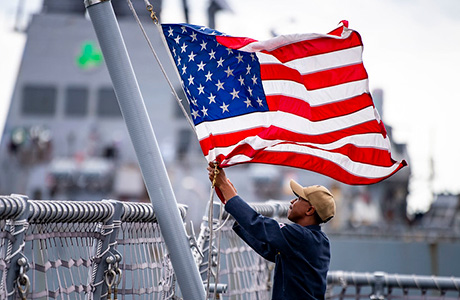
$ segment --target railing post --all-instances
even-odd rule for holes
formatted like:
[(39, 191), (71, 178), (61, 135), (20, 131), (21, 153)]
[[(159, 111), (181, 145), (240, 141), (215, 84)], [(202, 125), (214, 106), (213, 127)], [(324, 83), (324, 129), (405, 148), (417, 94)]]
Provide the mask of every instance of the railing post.
[(384, 289), (385, 273), (381, 272), (375, 272), (374, 275), (374, 280), (373, 291), (370, 297), (370, 299), (375, 300), (383, 300), (385, 299), (384, 294)]
[(96, 244), (94, 250), (94, 263), (92, 273), (90, 277), (91, 283), (90, 283), (93, 287), (92, 294), (89, 295), (89, 299), (102, 299), (107, 296), (107, 287), (105, 279), (109, 265), (113, 262), (114, 256), (112, 249), (116, 242), (116, 239), (121, 222), (121, 217), (123, 213), (123, 206), (121, 202), (113, 200), (103, 200), (108, 201), (113, 205), (114, 210), (112, 216), (107, 219), (102, 226), (101, 231), (101, 239)]
[(28, 197), (21, 195), (10, 195), (12, 196), (2, 199), (4, 203), (10, 207), (11, 211), (16, 213), (11, 218), (7, 220), (5, 231), (9, 234), (5, 256), (6, 270), (5, 268), (6, 278), (5, 283), (6, 285), (7, 299), (15, 299), (15, 294), (17, 285), (17, 281), (21, 274), (22, 282), (19, 282), (24, 298), (29, 288), (29, 282), (27, 277), (25, 274), (28, 268), (28, 263), (26, 257), (22, 254), (25, 243), (25, 232), (27, 228), (27, 223), (29, 214), (28, 203)]

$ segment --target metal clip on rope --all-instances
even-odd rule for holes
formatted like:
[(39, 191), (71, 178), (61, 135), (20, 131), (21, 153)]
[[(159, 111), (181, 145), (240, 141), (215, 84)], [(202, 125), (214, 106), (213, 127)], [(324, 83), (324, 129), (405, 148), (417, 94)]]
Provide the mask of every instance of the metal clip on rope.
[(212, 183), (212, 187), (214, 188), (215, 187), (216, 179), (216, 178), (219, 173), (218, 166), (218, 162), (214, 162), (214, 175)]
[(122, 258), (120, 254), (115, 254), (115, 259), (114, 270), (116, 278), (114, 288), (114, 300), (117, 300), (118, 286), (121, 282), (122, 276), (122, 271), (119, 266), (121, 259)]
[(19, 258), (17, 262), (20, 267), (19, 275), (17, 281), (17, 285), (18, 291), (22, 300), (26, 300), (26, 297), (30, 287), (30, 281), (27, 275), (25, 274), (28, 268), (28, 263), (26, 257), (21, 257), (23, 258)]
[(153, 10), (153, 5), (149, 4), (148, 4), (146, 8), (150, 13), (150, 16), (154, 24), (159, 24), (159, 21), (157, 17), (155, 12)]
[(121, 282), (122, 276), (122, 270), (118, 267), (116, 267), (114, 271), (116, 278), (114, 286), (114, 300), (117, 300), (118, 286)]
[(107, 291), (107, 299), (111, 299), (112, 293), (112, 286), (114, 285), (117, 275), (113, 268), (112, 267), (115, 261), (115, 258), (112, 256), (108, 256), (106, 259), (106, 261), (108, 265), (108, 269), (105, 273), (105, 282), (107, 286), (108, 290)]
[(113, 286), (115, 281), (116, 275), (115, 271), (112, 269), (108, 269), (106, 273), (105, 280), (106, 283), (108, 288), (107, 295), (107, 299), (111, 299), (112, 291), (112, 286)]

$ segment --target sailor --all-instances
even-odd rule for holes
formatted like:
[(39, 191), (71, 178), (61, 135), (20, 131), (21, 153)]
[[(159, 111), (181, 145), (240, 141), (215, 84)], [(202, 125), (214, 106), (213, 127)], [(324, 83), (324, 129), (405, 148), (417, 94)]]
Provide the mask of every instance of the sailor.
[(232, 230), (260, 255), (266, 259), (275, 263), (274, 281), (272, 295), (272, 300), (285, 300), (325, 299), (326, 281), (330, 260), (330, 245), (327, 236), (321, 229), (320, 225), (330, 220), (335, 215), (335, 202), (333, 196), (327, 188), (319, 185), (304, 187), (293, 180), (289, 183), (296, 198), (292, 200), (288, 212), (288, 218), (293, 224), (282, 224), (271, 218), (265, 217), (253, 210), (243, 199), (239, 197), (235, 188), (226, 175), (224, 170), (219, 168), (216, 173), (213, 162), (207, 168), (211, 182), (215, 181), (216, 192), (221, 200), (225, 205), (225, 210), (233, 216), (236, 221)]

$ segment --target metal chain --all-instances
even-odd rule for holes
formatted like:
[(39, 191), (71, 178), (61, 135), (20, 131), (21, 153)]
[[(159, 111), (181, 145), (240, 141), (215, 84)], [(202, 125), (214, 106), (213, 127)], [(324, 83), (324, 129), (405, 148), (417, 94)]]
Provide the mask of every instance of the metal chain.
[(153, 11), (153, 7), (150, 3), (149, 5), (147, 5), (146, 9), (150, 12), (150, 16), (154, 24), (159, 24), (159, 21), (156, 15), (155, 11)]
[(117, 254), (115, 254), (115, 258), (116, 260), (114, 266), (114, 270), (116, 278), (114, 288), (114, 300), (117, 300), (118, 289), (118, 285), (121, 283), (122, 277), (122, 269), (120, 269), (119, 264), (121, 260), (121, 255)]
[(112, 287), (113, 287), (116, 280), (117, 275), (113, 267), (113, 266), (115, 262), (115, 258), (111, 255), (106, 258), (107, 265), (108, 263), (108, 268), (105, 272), (105, 282), (107, 286), (107, 299), (111, 299), (112, 297)]
[(121, 255), (117, 253), (118, 254), (111, 255), (106, 258), (106, 261), (108, 265), (108, 269), (105, 273), (105, 282), (108, 288), (107, 293), (107, 299), (111, 299), (113, 293), (113, 299), (118, 300), (118, 286), (121, 282), (122, 278), (122, 271), (119, 266), (121, 259)]
[(109, 269), (106, 271), (105, 276), (105, 281), (108, 289), (107, 294), (107, 299), (111, 299), (112, 291), (112, 287), (114, 284), (116, 278), (116, 274), (114, 270), (111, 267), (111, 265), (109, 265)]
[(26, 300), (27, 294), (29, 290), (30, 286), (30, 281), (27, 275), (26, 276), (26, 271), (28, 267), (27, 258), (23, 257), (17, 260), (17, 262), (20, 267), (19, 275), (17, 281), (17, 285), (18, 291), (22, 300)]
[(215, 188), (216, 178), (216, 176), (221, 172), (218, 169), (218, 162), (214, 162), (214, 175), (212, 183), (212, 188)]

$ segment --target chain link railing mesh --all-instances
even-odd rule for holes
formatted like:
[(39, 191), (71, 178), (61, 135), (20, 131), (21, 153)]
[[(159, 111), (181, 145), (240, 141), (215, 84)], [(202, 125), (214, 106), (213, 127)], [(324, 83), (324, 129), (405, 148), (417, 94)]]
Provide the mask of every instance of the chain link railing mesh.
[(93, 250), (96, 242), (95, 237), (100, 229), (100, 224), (94, 223), (30, 223), (26, 236), (26, 243), (24, 252), (29, 261), (30, 270), (28, 272), (31, 283), (31, 290), (27, 298), (36, 299), (66, 299), (70, 297), (73, 299), (84, 299), (86, 293), (92, 291), (88, 281), (88, 275), (91, 271), (93, 255)]
[[(232, 227), (235, 221), (231, 217), (226, 221), (222, 221), (220, 225), (217, 217), (213, 223), (214, 230), (212, 247), (210, 252), (209, 245), (210, 231), (207, 217), (205, 217), (201, 226), (200, 235), (198, 238), (198, 243), (202, 249), (203, 254), (203, 258), (198, 260), (200, 263), (200, 271), (202, 278), (206, 283), (209, 277), (210, 284), (212, 290), (217, 290), (212, 288), (216, 283), (227, 285), (227, 292), (219, 295), (220, 299), (242, 299), (246, 300), (259, 299), (257, 300), (271, 299), (271, 292), (274, 264), (265, 260), (255, 252), (242, 240), (233, 232)], [(280, 221), (286, 221), (287, 212), (286, 203), (270, 202), (272, 203), (254, 203), (250, 205), (260, 213), (266, 216), (274, 217)], [(211, 253), (212, 271), (208, 276), (208, 254)], [(214, 204), (214, 216), (218, 216), (221, 210), (219, 204)], [(221, 219), (226, 220), (228, 216), (224, 211)], [(211, 292), (211, 297), (216, 298), (213, 292)]]
[[(220, 230), (221, 245), (219, 253), (220, 259), (217, 255), (217, 249), (212, 250), (212, 274), (210, 284), (212, 289), (215, 284), (217, 274), (220, 279), (216, 282), (227, 285), (227, 292), (221, 295), (219, 299), (258, 299), (262, 300), (271, 298), (271, 274), (274, 264), (263, 259), (238, 237), (232, 230), (233, 219), (225, 224)], [(202, 277), (206, 283), (208, 273), (208, 261), (209, 243), (206, 242), (206, 246), (203, 250), (204, 258), (202, 261), (200, 270)], [(205, 230), (206, 234), (205, 239), (209, 240), (208, 230)]]
[[(168, 254), (165, 243), (161, 235), (160, 229), (155, 217), (155, 214), (151, 205), (136, 203), (125, 203), (125, 213), (122, 218), (121, 229), (118, 234), (117, 241), (117, 249), (123, 258), (120, 264), (123, 274), (120, 286), (118, 292), (122, 299), (172, 299), (175, 295), (175, 279), (174, 272)], [(185, 209), (180, 212), (185, 218)]]
[(94, 202), (48, 201), (37, 201), (29, 200), (29, 206), (31, 211), (26, 232), (24, 252), (29, 261), (30, 269), (27, 274), (30, 280), (30, 290), (26, 298), (33, 299), (84, 299), (92, 290), (91, 274), (95, 262), (97, 262), (96, 251), (98, 241), (104, 238), (104, 232), (103, 225), (108, 216), (113, 215), (113, 206), (107, 203)]
[[(123, 203), (115, 201), (67, 201), (27, 200), (28, 212), (23, 224), (24, 237), (21, 245), (15, 247), (15, 225), (19, 222), (15, 219), (22, 204), (13, 197), (0, 197), (0, 299), (105, 299), (109, 298), (128, 299), (169, 299), (174, 297), (176, 287), (174, 274), (152, 205), (145, 203)], [(9, 281), (7, 273), (18, 264), (16, 258), (25, 257), (27, 268), (21, 269), (28, 281), (20, 284), (18, 271), (14, 279)], [(185, 219), (185, 206), (179, 205), (182, 218)], [(111, 270), (120, 276), (110, 278)], [(119, 261), (109, 259), (113, 257), (119, 257)], [(116, 210), (121, 210), (116, 218)], [(21, 285), (23, 293), (17, 288)], [(96, 295), (99, 287), (101, 291)]]

